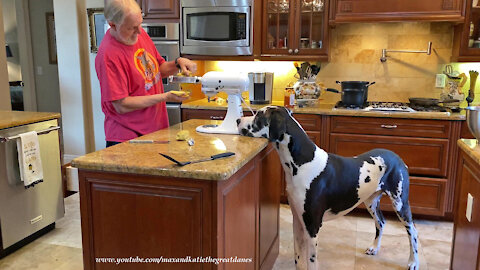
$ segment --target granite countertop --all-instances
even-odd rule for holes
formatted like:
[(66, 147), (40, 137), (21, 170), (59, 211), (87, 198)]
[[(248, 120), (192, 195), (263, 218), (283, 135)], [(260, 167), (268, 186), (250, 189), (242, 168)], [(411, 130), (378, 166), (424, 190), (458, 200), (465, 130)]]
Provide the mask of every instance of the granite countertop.
[[(389, 112), (367, 111), (362, 111), (350, 109), (335, 109), (333, 104), (319, 102), (316, 105), (303, 107), (302, 108), (295, 106), (292, 110), (294, 113), (305, 114), (334, 115), (341, 116), (355, 116), (378, 117), (399, 118), (422, 119), (451, 120), (465, 120), (465, 112), (461, 113), (451, 113), (449, 114), (441, 112)], [(181, 109), (227, 110), (227, 103), (209, 102), (205, 99), (201, 99), (186, 103), (181, 104)], [(252, 110), (258, 110), (258, 109), (268, 105), (272, 105), (283, 106), (283, 102), (277, 101), (273, 101), (272, 104), (258, 105), (251, 105)], [(244, 111), (249, 111), (248, 107), (242, 104)]]
[(0, 111), (0, 129), (4, 129), (24, 125), (43, 121), (60, 118), (60, 113), (38, 112), (13, 111)]
[[(72, 162), (72, 166), (80, 169), (163, 176), (211, 180), (226, 180), (235, 173), (268, 145), (268, 140), (263, 138), (253, 138), (237, 135), (199, 133), (194, 130), (197, 126), (205, 124), (219, 124), (219, 121), (193, 119), (138, 138), (148, 140), (169, 140), (169, 144), (142, 144), (125, 142), (111, 147), (76, 158)], [(234, 156), (179, 167), (172, 162), (159, 155), (159, 153), (164, 153), (180, 161), (187, 161), (205, 158), (228, 151), (235, 152)], [(187, 141), (175, 141), (176, 135), (180, 130), (188, 130), (195, 142), (194, 146), (188, 146)]]
[(480, 164), (480, 145), (478, 144), (476, 139), (459, 139), (457, 142), (458, 146), (477, 163)]

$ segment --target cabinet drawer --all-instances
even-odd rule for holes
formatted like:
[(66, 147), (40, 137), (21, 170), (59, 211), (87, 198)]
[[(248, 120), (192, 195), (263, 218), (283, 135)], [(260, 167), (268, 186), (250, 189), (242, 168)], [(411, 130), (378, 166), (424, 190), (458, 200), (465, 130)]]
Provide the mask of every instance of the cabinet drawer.
[(303, 128), (304, 130), (313, 131), (320, 131), (321, 129), (321, 116), (317, 115), (299, 114), (293, 114), (294, 118), (298, 121)]
[[(415, 177), (410, 177), (409, 194), (409, 201), (412, 213), (417, 214), (437, 216), (444, 216), (445, 213), (446, 179), (425, 178)], [(394, 212), (390, 198), (384, 194), (381, 199), (380, 204), (381, 210)], [(366, 208), (364, 204), (362, 204), (357, 207), (364, 209)]]
[(450, 121), (434, 120), (412, 119), (384, 118), (348, 117), (331, 117), (331, 124), (330, 128), (332, 133), (364, 134), (375, 135), (384, 135), (397, 136), (416, 137), (439, 138), (448, 138), (452, 127)]
[(449, 142), (448, 139), (422, 138), (396, 137), (385, 136), (363, 135), (335, 134), (331, 134), (329, 151), (336, 154), (344, 156), (355, 156), (364, 152), (377, 148), (389, 149), (397, 154), (402, 158), (409, 168), (409, 173), (415, 175), (423, 175), (430, 176), (447, 177), (447, 158), (449, 154), (448, 146)]

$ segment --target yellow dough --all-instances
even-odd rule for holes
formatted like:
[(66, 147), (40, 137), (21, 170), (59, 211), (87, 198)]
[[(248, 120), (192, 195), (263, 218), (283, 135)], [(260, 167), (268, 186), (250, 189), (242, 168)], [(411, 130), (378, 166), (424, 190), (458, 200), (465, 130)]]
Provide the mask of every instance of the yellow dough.
[(189, 131), (187, 130), (183, 130), (179, 131), (176, 135), (176, 140), (184, 141), (187, 140), (190, 136)]
[(181, 97), (185, 97), (188, 96), (188, 93), (184, 91), (175, 91), (174, 90), (170, 91), (170, 92), (176, 95)]

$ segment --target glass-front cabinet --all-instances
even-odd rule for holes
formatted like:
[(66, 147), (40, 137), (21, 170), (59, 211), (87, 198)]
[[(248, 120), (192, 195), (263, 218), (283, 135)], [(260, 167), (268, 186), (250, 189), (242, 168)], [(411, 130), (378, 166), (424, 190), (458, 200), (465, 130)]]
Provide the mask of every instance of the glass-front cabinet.
[(263, 0), (263, 13), (262, 46), (261, 58), (290, 59), (303, 59), (328, 60), (328, 0)]
[(465, 19), (465, 24), (458, 25), (455, 29), (453, 52), (452, 61), (465, 62), (480, 62), (480, 0), (467, 0), (466, 12)]

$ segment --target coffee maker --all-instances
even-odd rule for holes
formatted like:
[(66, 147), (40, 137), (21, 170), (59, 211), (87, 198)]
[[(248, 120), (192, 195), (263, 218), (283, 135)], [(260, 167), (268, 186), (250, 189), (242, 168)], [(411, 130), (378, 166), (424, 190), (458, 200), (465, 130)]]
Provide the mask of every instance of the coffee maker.
[(273, 85), (273, 81), (274, 73), (270, 72), (249, 72), (248, 75), (250, 81), (249, 84), (249, 99), (251, 104), (267, 104), (271, 103), (272, 99)]

